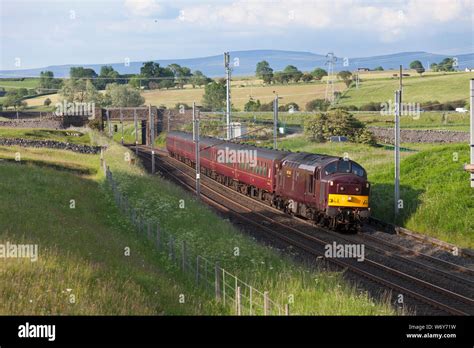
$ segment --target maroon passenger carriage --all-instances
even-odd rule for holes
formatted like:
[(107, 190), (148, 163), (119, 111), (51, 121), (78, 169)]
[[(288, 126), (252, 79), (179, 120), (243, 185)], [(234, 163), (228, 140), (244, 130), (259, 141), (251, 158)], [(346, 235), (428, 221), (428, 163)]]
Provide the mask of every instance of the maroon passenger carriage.
[[(335, 229), (341, 227), (348, 230), (358, 226), (370, 214), (369, 201), (370, 185), (367, 180), (365, 170), (354, 161), (338, 157), (306, 153), (293, 153), (234, 143), (208, 137), (200, 137), (200, 158), (201, 172), (215, 180), (242, 193), (266, 202), (288, 213), (307, 218)], [(167, 150), (171, 156), (189, 165), (194, 167), (195, 155), (195, 144), (191, 133), (179, 132), (170, 132), (167, 137)], [(223, 154), (253, 154), (242, 161), (242, 157), (230, 159)]]

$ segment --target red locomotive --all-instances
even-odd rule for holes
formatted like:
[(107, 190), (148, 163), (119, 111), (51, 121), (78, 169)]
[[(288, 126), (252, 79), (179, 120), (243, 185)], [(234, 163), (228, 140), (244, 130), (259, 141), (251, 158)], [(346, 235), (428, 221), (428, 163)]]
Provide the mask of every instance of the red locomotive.
[[(306, 218), (334, 229), (352, 230), (370, 215), (369, 200), (370, 186), (364, 169), (354, 161), (338, 157), (307, 153), (294, 153), (263, 148), (230, 142), (208, 137), (200, 137), (200, 157), (201, 173), (242, 193), (265, 202), (288, 213)], [(169, 155), (189, 165), (194, 167), (195, 155), (195, 144), (191, 133), (180, 132), (170, 132), (167, 137), (167, 148)]]

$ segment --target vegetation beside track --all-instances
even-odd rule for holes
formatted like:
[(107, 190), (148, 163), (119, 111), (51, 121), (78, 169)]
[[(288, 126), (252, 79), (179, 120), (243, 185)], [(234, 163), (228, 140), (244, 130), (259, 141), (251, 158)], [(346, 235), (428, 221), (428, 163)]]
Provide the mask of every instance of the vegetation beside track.
[[(99, 156), (79, 154), (61, 150), (23, 148), (17, 147), (0, 147), (0, 214), (0, 244), (38, 244), (38, 260), (8, 258), (0, 260), (0, 315), (180, 315), (219, 314), (224, 312), (210, 301), (205, 301), (187, 280), (166, 267), (163, 258), (156, 254), (152, 246), (139, 238), (131, 225), (118, 210), (108, 188), (104, 186), (103, 175), (99, 170)], [(21, 152), (22, 162), (12, 163), (16, 152)], [(186, 304), (179, 303), (179, 294), (186, 294)], [(75, 199), (75, 209), (70, 209), (71, 199)], [(130, 247), (130, 256), (125, 255), (125, 247)]]

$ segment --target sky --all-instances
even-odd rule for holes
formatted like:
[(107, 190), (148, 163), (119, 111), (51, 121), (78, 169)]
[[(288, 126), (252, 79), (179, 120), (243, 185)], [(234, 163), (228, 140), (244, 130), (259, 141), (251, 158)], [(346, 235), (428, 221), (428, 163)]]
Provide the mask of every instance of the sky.
[(190, 0), (0, 0), (0, 70), (34, 68), (65, 64), (99, 64), (158, 59), (192, 58), (216, 55), (228, 51), (267, 49), (302, 51), (323, 54), (334, 52), (337, 56), (360, 57), (411, 51), (422, 51), (450, 55), (474, 52), (474, 0), (272, 0), (212, 0), (208, 1)]

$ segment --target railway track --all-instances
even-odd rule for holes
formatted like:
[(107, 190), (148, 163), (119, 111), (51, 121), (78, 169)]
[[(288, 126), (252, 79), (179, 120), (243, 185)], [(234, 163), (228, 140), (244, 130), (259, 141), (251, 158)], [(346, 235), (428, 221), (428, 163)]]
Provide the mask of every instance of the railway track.
[[(261, 202), (243, 195), (202, 175), (201, 184), (201, 196), (204, 201), (221, 211), (249, 224), (271, 237), (276, 238), (318, 259), (322, 257), (327, 245), (335, 241), (339, 244), (357, 243), (364, 244), (368, 249), (363, 262), (348, 258), (326, 258), (325, 260), (373, 283), (412, 299), (419, 313), (431, 314), (472, 315), (474, 311), (473, 291), (474, 287), (474, 273), (470, 269), (381, 240), (372, 236), (354, 235), (343, 235), (322, 228), (302, 219), (289, 216), (282, 212)], [(165, 151), (154, 151), (162, 156), (156, 158), (155, 164), (162, 173), (166, 174), (169, 178), (191, 190), (195, 190), (194, 183), (195, 171), (181, 162), (166, 156)], [(139, 156), (149, 162), (150, 158), (149, 148), (139, 147)]]

